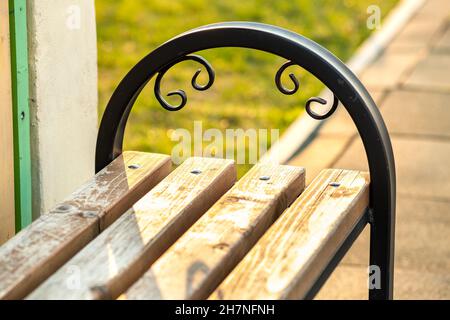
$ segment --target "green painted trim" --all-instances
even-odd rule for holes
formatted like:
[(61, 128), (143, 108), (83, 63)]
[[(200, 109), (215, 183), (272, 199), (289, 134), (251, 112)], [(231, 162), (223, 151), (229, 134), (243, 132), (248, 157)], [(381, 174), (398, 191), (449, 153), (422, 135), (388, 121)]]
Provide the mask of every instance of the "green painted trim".
[(29, 98), (28, 63), (27, 22), (26, 0), (9, 0), (10, 14), (11, 56), (13, 107), (14, 137), (14, 150), (15, 190), (16, 230), (18, 231), (30, 224), (32, 221), (32, 207), (31, 172), (30, 139), (30, 121)]

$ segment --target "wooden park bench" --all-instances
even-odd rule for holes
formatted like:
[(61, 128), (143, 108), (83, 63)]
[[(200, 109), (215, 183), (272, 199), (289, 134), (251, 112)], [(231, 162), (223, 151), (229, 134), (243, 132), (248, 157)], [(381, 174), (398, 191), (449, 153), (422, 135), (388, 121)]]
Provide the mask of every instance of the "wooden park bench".
[[(0, 248), (0, 299), (312, 299), (368, 222), (371, 228), (370, 264), (378, 266), (380, 271), (380, 286), (369, 290), (370, 299), (392, 299), (393, 240), (395, 204), (395, 173), (390, 141), (378, 110), (364, 87), (340, 61), (319, 45), (294, 33), (271, 26), (252, 23), (224, 23), (197, 28), (168, 41), (139, 62), (122, 81), (114, 93), (103, 116), (97, 141), (96, 162), (97, 174), (89, 181), (52, 210), (44, 214)], [(197, 71), (192, 82), (195, 89), (204, 90), (213, 84), (214, 74), (210, 65), (201, 57), (190, 55), (194, 51), (224, 46), (253, 48), (277, 54), (289, 60), (277, 73), (276, 84), (283, 93), (292, 93), (282, 86), (279, 77), (287, 66), (296, 63), (312, 73), (333, 91), (335, 100), (328, 114), (318, 114), (311, 109), (310, 102), (327, 103), (318, 98), (310, 98), (305, 109), (313, 118), (324, 119), (333, 112), (339, 101), (345, 106), (357, 126), (366, 149), (370, 173), (339, 169), (325, 169), (305, 188), (305, 169), (268, 162), (258, 163), (237, 182), (235, 165), (232, 160), (196, 157), (190, 158), (173, 170), (169, 156), (142, 152), (122, 152), (123, 131), (133, 104), (145, 84), (156, 74), (155, 93), (162, 106), (169, 110), (179, 110), (186, 102), (185, 92), (175, 92), (183, 99), (180, 106), (171, 106), (160, 96), (159, 81), (170, 67), (183, 60), (196, 60), (207, 69), (210, 79), (206, 86), (196, 84)]]

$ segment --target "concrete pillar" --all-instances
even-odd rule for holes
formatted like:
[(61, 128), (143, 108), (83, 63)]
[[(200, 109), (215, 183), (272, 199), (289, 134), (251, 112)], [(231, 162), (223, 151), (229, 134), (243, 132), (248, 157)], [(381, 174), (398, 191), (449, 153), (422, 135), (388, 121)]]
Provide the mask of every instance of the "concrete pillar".
[(97, 59), (95, 14), (94, 1), (78, 0), (28, 0), (28, 29), (30, 88), (31, 138), (32, 179), (33, 185), (33, 218), (49, 209), (68, 195), (94, 174), (94, 154), (97, 129)]

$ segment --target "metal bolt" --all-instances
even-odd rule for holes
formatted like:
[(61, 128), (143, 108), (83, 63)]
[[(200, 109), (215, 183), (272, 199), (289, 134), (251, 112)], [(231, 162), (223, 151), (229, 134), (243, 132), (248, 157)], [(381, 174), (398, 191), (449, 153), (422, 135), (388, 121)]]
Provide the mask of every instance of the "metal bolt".
[(270, 176), (261, 176), (259, 179), (259, 180), (266, 181), (270, 180)]
[(190, 172), (191, 173), (197, 175), (202, 173), (202, 171), (198, 169), (195, 169)]
[(339, 187), (341, 184), (337, 182), (331, 182), (329, 185), (333, 187)]
[(22, 120), (26, 119), (25, 118), (25, 113), (23, 110), (20, 114), (21, 121)]
[(141, 165), (137, 164), (132, 164), (127, 167), (130, 169), (137, 169), (141, 167)]
[(369, 208), (368, 211), (368, 219), (370, 224), (373, 224), (374, 222), (374, 214), (373, 209)]

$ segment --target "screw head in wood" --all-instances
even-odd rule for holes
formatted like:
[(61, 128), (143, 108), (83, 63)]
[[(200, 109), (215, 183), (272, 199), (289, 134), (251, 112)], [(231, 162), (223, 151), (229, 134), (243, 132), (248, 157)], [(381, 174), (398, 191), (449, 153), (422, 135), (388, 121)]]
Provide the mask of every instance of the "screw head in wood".
[(333, 187), (339, 187), (341, 184), (337, 182), (331, 182), (329, 185)]
[(137, 164), (131, 164), (127, 167), (130, 169), (137, 169), (141, 167), (141, 165)]
[(57, 207), (57, 210), (60, 211), (67, 211), (72, 207), (68, 205), (61, 205)]
[(88, 212), (84, 212), (83, 215), (83, 217), (89, 218), (93, 218), (97, 217), (97, 214), (95, 212), (89, 211)]
[(259, 179), (259, 180), (266, 181), (270, 180), (270, 176), (261, 176)]
[(191, 173), (197, 175), (202, 173), (202, 171), (198, 169), (195, 169), (190, 172)]

